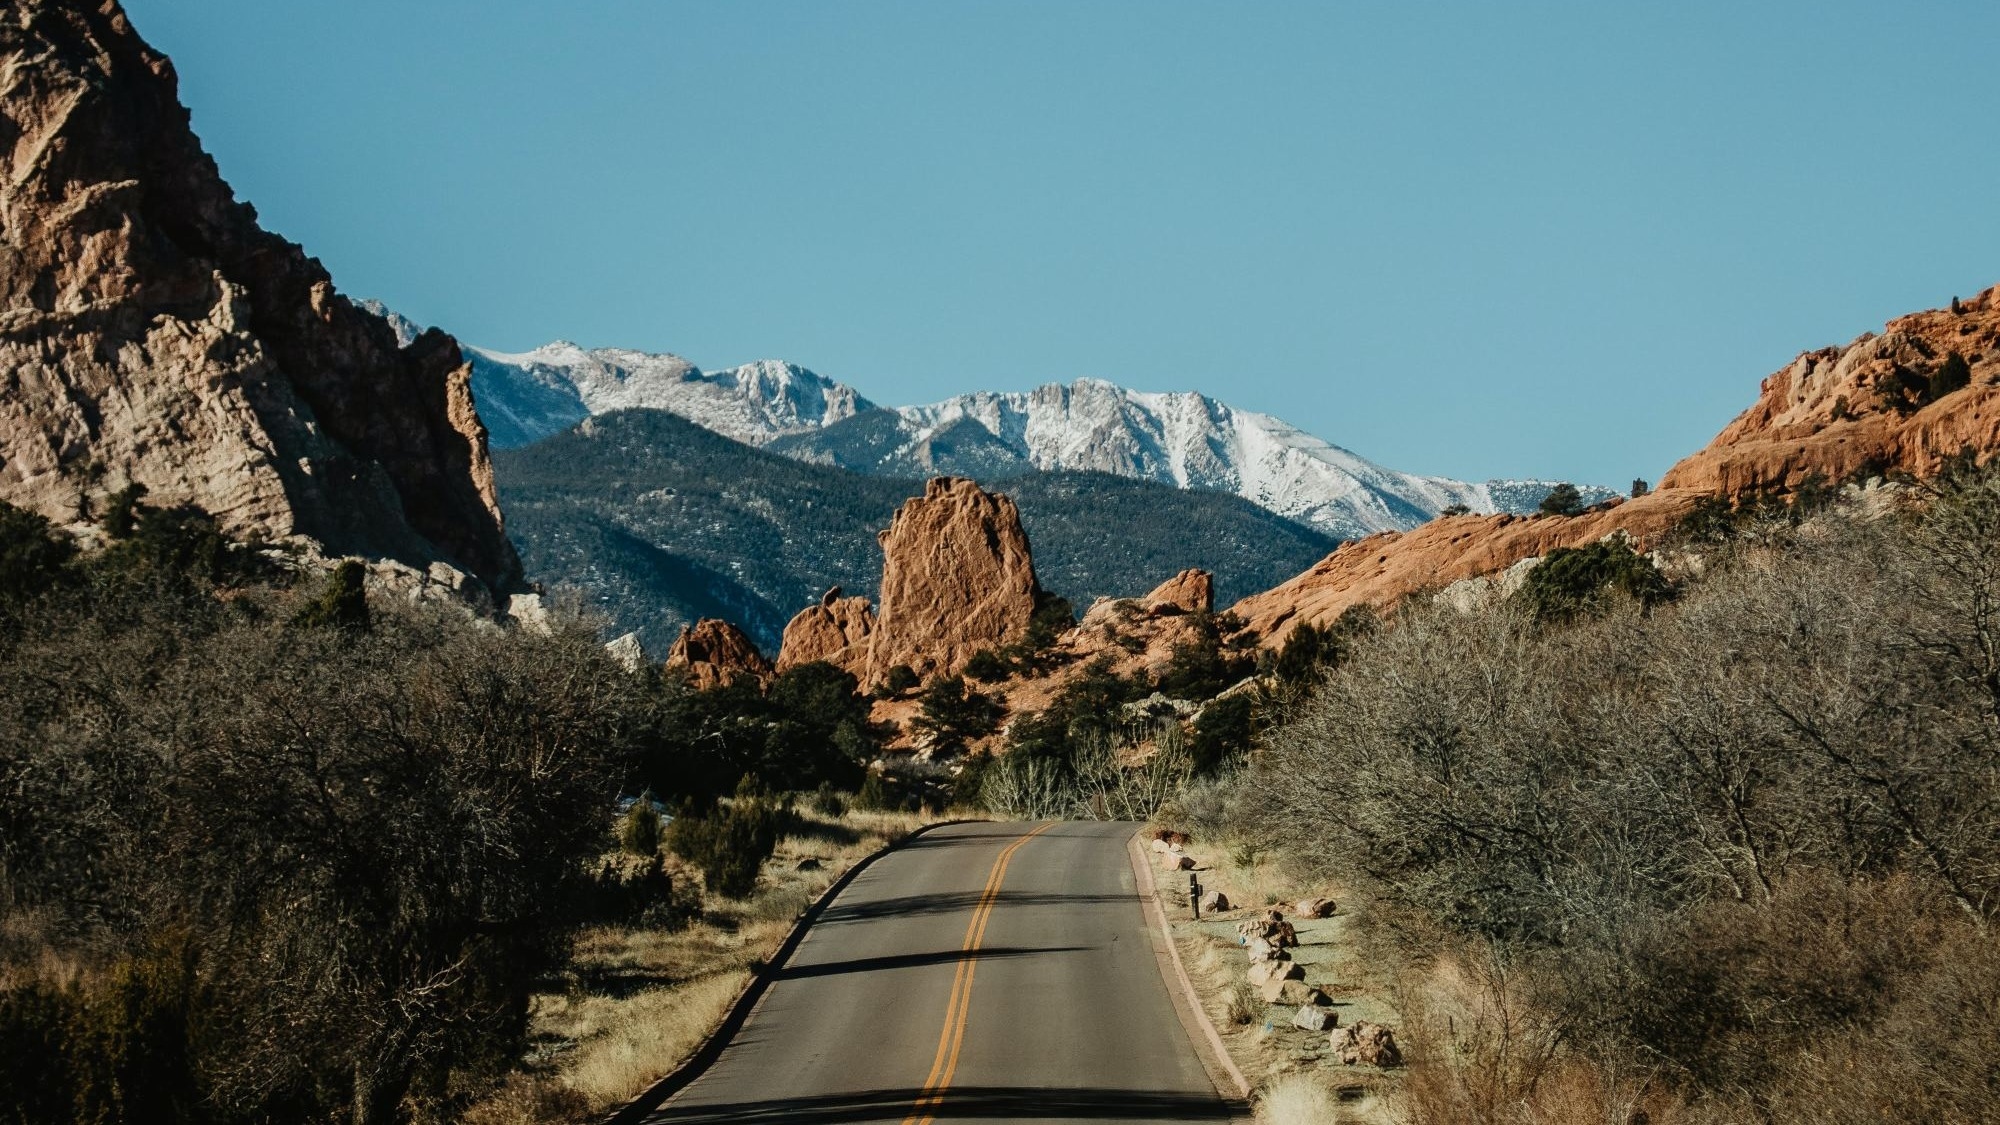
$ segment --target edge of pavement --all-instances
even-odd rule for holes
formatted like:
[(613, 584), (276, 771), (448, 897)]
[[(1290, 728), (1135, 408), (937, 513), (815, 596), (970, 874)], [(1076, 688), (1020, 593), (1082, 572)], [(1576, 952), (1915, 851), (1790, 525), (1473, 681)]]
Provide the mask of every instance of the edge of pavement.
[(1250, 1083), (1230, 1056), (1219, 1033), (1202, 1006), (1199, 994), (1189, 977), (1161, 905), (1152, 866), (1139, 840), (1146, 832), (1144, 824), (1127, 840), (1127, 851), (1149, 923), (1157, 965), (1168, 986), (1173, 1007), (1219, 1093), (1229, 1096), (1225, 1081), (1235, 1088), (1237, 1099), (1247, 1106), (1252, 1090)]
[(965, 823), (984, 823), (981, 818), (959, 818), (926, 824), (854, 862), (801, 913), (772, 957), (754, 972), (715, 1029), (687, 1058), (633, 1099), (601, 1118), (601, 1125), (636, 1125), (699, 1077), (712, 1065), (757, 1007), (773, 981), (827, 907), (860, 873), (877, 860), (936, 828)]

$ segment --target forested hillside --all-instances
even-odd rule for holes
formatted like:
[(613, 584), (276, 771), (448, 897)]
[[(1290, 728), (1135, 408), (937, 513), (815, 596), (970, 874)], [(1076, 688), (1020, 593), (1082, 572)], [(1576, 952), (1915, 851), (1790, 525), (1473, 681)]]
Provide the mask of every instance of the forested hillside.
[[(661, 653), (681, 624), (702, 616), (727, 617), (772, 651), (787, 620), (833, 585), (872, 595), (880, 576), (881, 556), (874, 537), (902, 501), (921, 492), (923, 483), (807, 464), (750, 448), (663, 411), (634, 410), (602, 415), (533, 446), (495, 453), (495, 465), (510, 530), (532, 580), (582, 590), (619, 630), (637, 630), (650, 649)], [(1097, 473), (1034, 473), (986, 483), (1015, 497), (1045, 586), (1081, 607), (1099, 595), (1135, 596), (1186, 566), (1214, 572), (1218, 599), (1228, 600), (1274, 585), (1323, 557), (1336, 544), (1329, 537), (1228, 494), (1170, 487)]]

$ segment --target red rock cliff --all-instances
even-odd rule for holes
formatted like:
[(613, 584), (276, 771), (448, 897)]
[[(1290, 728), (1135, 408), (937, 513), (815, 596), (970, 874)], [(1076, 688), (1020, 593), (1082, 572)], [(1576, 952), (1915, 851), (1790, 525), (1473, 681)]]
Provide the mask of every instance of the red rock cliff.
[(325, 270), (296, 246), (259, 228), (253, 208), (236, 200), (191, 130), (170, 62), (142, 42), (114, 1), (15, 0), (0, 21), (0, 150), (6, 162), (0, 207), (0, 497), (66, 523), (86, 521), (102, 495), (131, 481), (145, 486), (154, 502), (198, 504), (235, 535), (305, 536), (332, 553), (390, 558), (424, 568), (441, 561), (499, 591), (517, 584), (520, 566), (502, 530), (482, 426), (471, 401), (468, 370), (454, 341), (436, 330), (400, 349), (387, 325), (336, 293)]
[(2000, 449), (2000, 286), (1951, 307), (1904, 316), (1846, 346), (1809, 351), (1763, 382), (1759, 399), (1704, 448), (1673, 466), (1655, 492), (1577, 517), (1443, 517), (1405, 533), (1385, 533), (1344, 545), (1307, 572), (1231, 608), (1267, 644), (1279, 643), (1299, 622), (1329, 623), (1354, 604), (1388, 607), (1411, 593), (1502, 570), (1523, 559), (1596, 541), (1620, 529), (1647, 547), (1708, 496), (1736, 500), (1757, 493), (1785, 493), (1813, 481), (1825, 484), (1897, 470), (1921, 476), (1935, 472), (1944, 459), (1968, 448), (1985, 461)]
[(884, 563), (879, 609), (871, 611), (863, 598), (841, 599), (837, 589), (793, 619), (786, 629), (778, 667), (784, 668), (823, 659), (855, 674), (865, 687), (881, 683), (892, 668), (906, 664), (922, 678), (959, 673), (975, 652), (1011, 643), (1026, 634), (1039, 591), (1028, 544), (1015, 504), (1006, 496), (986, 493), (970, 480), (939, 477), (928, 482), (924, 495), (905, 502), (879, 537)]

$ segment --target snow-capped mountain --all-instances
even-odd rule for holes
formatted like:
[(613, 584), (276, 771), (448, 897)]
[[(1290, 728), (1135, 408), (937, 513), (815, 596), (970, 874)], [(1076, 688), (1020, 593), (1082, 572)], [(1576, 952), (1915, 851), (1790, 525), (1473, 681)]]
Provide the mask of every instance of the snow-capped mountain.
[[(1015, 393), (976, 392), (921, 406), (880, 409), (849, 386), (793, 364), (769, 360), (707, 373), (682, 357), (620, 349), (589, 349), (562, 340), (521, 354), (466, 347), (475, 400), (495, 448), (520, 447), (562, 431), (590, 416), (627, 408), (662, 408), (731, 438), (792, 457), (880, 475), (907, 476), (952, 473), (990, 479), (1038, 470), (1091, 470), (1174, 485), (1234, 493), (1265, 508), (1343, 538), (1413, 527), (1456, 505), (1477, 512), (1531, 512), (1557, 481), (1495, 481), (1478, 483), (1392, 471), (1266, 414), (1240, 410), (1197, 392), (1143, 393), (1092, 378)], [(374, 302), (361, 303), (388, 320), (406, 343), (420, 331), (415, 324)], [(1615, 495), (1608, 489), (1583, 487), (1587, 504)]]
[[(588, 349), (567, 341), (557, 341), (524, 353), (505, 353), (466, 345), (461, 348), (471, 367), (474, 398), (494, 448), (522, 446), (560, 432), (591, 415), (632, 408), (665, 409), (733, 439), (760, 446), (782, 436), (822, 427), (877, 408), (853, 389), (786, 361), (766, 360), (708, 373), (680, 356), (616, 348)], [(356, 303), (387, 321), (405, 347), (423, 331), (417, 324), (374, 299)]]
[(560, 340), (526, 353), (508, 354), (469, 346), (464, 350), (473, 368), (473, 392), (494, 444), (503, 448), (526, 444), (562, 430), (591, 415), (632, 408), (666, 409), (725, 436), (753, 444), (837, 422), (875, 406), (849, 387), (792, 364), (769, 359), (709, 373), (679, 356), (622, 349), (587, 349)]
[[(1345, 538), (1412, 527), (1455, 505), (1477, 512), (1532, 511), (1556, 482), (1496, 481), (1477, 483), (1391, 471), (1269, 415), (1237, 409), (1197, 392), (1136, 392), (1101, 380), (1081, 379), (1066, 386), (1052, 383), (1024, 393), (973, 392), (934, 404), (868, 414), (772, 442), (774, 451), (863, 471), (901, 475), (953, 472), (992, 476), (1011, 470), (1093, 470), (1191, 488), (1232, 492), (1277, 513)], [(1609, 497), (1608, 490), (1585, 490), (1586, 502)]]

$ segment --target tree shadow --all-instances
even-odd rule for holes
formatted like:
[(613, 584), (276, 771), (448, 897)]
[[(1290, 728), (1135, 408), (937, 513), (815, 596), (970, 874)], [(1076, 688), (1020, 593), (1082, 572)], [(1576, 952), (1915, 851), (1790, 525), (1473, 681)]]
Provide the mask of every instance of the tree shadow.
[(1048, 946), (1044, 947), (991, 947), (971, 951), (957, 950), (881, 956), (785, 968), (774, 975), (779, 980), (880, 971), (940, 964), (949, 964), (964, 960), (988, 960), (1085, 951), (1090, 947), (1078, 946)]
[[(1085, 1120), (1139, 1120), (1159, 1122), (1219, 1121), (1232, 1119), (1239, 1111), (1215, 1095), (1156, 1090), (1091, 1087), (1067, 1088), (1040, 1086), (968, 1086), (951, 1088), (940, 1103), (923, 1112), (942, 1121), (958, 1118), (1063, 1118)], [(648, 1122), (733, 1123), (784, 1122), (813, 1125), (901, 1119), (911, 1111), (923, 1091), (909, 1087), (834, 1094), (748, 1100), (697, 1106), (667, 1106), (644, 1119)]]
[[(871, 921), (887, 918), (935, 915), (973, 909), (986, 897), (981, 892), (963, 891), (939, 894), (911, 895), (848, 903), (837, 902), (829, 907), (818, 921), (820, 925)], [(993, 897), (994, 904), (1002, 906), (1031, 906), (1104, 904), (1138, 902), (1137, 896), (1129, 893), (1072, 893), (1003, 891)]]

